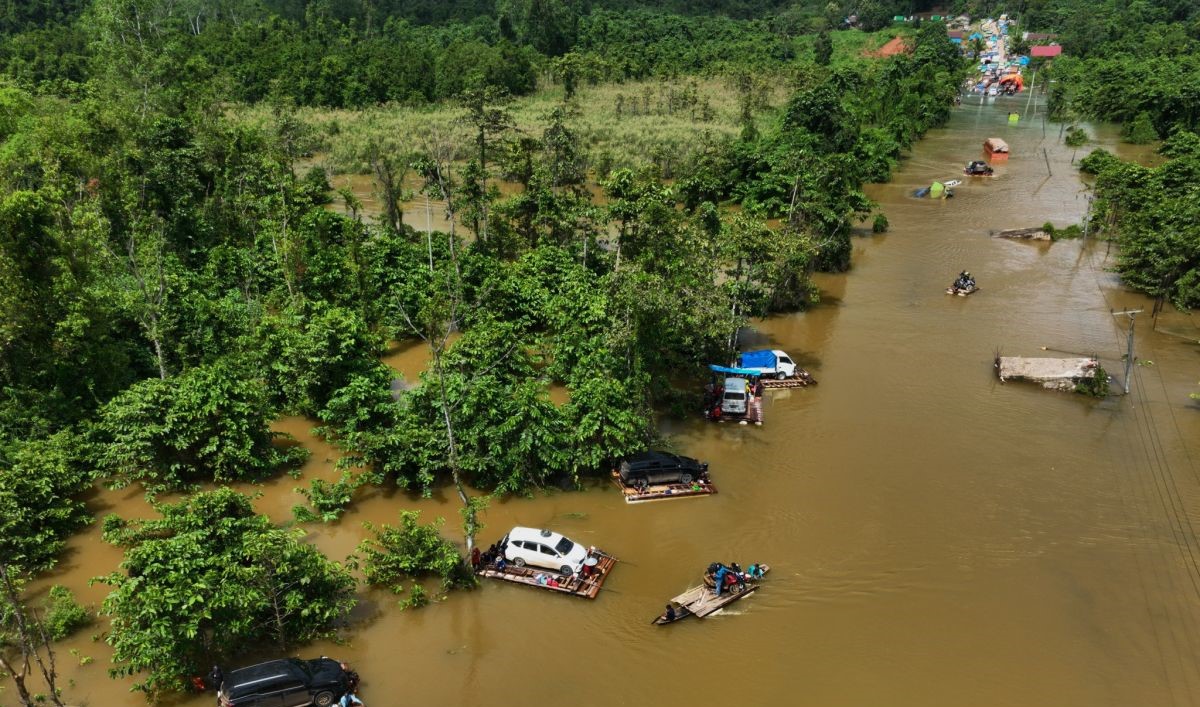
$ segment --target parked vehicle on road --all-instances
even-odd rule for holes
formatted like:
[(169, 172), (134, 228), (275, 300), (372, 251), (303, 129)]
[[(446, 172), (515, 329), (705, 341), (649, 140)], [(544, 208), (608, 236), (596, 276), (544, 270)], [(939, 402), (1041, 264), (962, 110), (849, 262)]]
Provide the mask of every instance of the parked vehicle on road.
[(304, 660), (293, 658), (274, 660), (234, 670), (225, 677), (218, 690), (217, 701), (218, 707), (298, 707), (309, 705), (320, 707), (332, 707), (349, 689), (349, 678), (338, 661), (323, 657), (318, 659)]
[(563, 575), (568, 576), (578, 572), (587, 556), (586, 548), (555, 532), (548, 530), (523, 527), (514, 527), (500, 543), (505, 558), (514, 565), (521, 566), (531, 565), (557, 571)]

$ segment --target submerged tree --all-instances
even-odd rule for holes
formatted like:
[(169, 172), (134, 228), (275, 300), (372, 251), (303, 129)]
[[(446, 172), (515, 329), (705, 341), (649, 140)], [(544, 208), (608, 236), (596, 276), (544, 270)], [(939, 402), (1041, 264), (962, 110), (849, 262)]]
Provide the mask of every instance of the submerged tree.
[[(36, 611), (22, 602), (21, 597), (27, 578), (17, 566), (11, 565), (7, 559), (0, 559), (0, 667), (12, 680), (22, 707), (34, 707), (48, 701), (58, 707), (64, 707), (58, 681), (55, 653), (51, 644), (52, 636)], [(48, 691), (31, 690), (29, 681), (35, 667)]]
[(105, 519), (104, 537), (126, 550), (122, 570), (98, 579), (114, 588), (101, 608), (113, 621), (107, 639), (114, 651), (112, 675), (145, 675), (134, 687), (152, 695), (181, 687), (185, 676), (194, 674), (217, 660), (235, 657), (269, 640), (280, 650), (332, 633), (353, 605), (354, 580), (345, 569), (302, 540), (303, 531), (278, 529), (264, 516), (256, 514), (248, 497), (228, 489), (199, 493), (179, 503), (156, 506), (162, 519), (128, 522), (112, 516)]

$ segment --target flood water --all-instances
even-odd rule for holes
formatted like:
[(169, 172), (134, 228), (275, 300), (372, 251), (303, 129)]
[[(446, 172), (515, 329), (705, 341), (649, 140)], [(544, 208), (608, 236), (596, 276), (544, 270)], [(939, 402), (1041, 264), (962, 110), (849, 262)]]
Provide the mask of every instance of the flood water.
[[(493, 582), (422, 609), (399, 611), (390, 595), (367, 593), (342, 646), (323, 642), (298, 653), (348, 658), (363, 676), (362, 698), (370, 705), (490, 705), (567, 700), (576, 705), (806, 704), (827, 706), (1188, 705), (1200, 702), (1200, 547), (1195, 532), (1200, 486), (1200, 410), (1186, 398), (1200, 379), (1200, 330), (1188, 315), (1168, 312), (1152, 331), (1149, 301), (1122, 291), (1106, 268), (1105, 245), (1066, 240), (1045, 246), (990, 238), (992, 229), (1078, 222), (1087, 199), (1056, 127), (1029, 120), (1010, 128), (1000, 105), (963, 105), (946, 128), (931, 132), (889, 184), (870, 188), (892, 222), (890, 233), (858, 239), (851, 273), (818, 278), (824, 301), (811, 311), (758, 323), (756, 341), (789, 351), (821, 381), (816, 388), (770, 392), (761, 429), (690, 421), (663, 423), (678, 450), (710, 461), (717, 496), (629, 506), (612, 487), (494, 502), (486, 515), (485, 546), (516, 524), (551, 528), (622, 558), (595, 602)], [(1135, 366), (1130, 395), (1099, 401), (995, 380), (993, 356), (1097, 354), (1120, 383), (1125, 321), (1109, 311), (1140, 307), (1135, 353), (1153, 365)], [(763, 589), (719, 616), (662, 627), (648, 625), (668, 598), (697, 583), (704, 566), (715, 560), (771, 563)], [(338, 524), (306, 526), (313, 542), (336, 559), (352, 551), (363, 521), (386, 522), (408, 507), (456, 525), (457, 505), (449, 492), (427, 499), (377, 491), (364, 496)], [(89, 638), (101, 625), (65, 645), (97, 660), (86, 667), (62, 650), (72, 700), (97, 705), (138, 705), (143, 699), (105, 676), (107, 650)], [(89, 604), (102, 601), (105, 586), (86, 587), (86, 578), (110, 571), (121, 558), (93, 529), (76, 537), (54, 581), (67, 583)], [(992, 180), (970, 180), (948, 201), (915, 200), (908, 195), (933, 180), (954, 178), (991, 134), (1007, 139), (1013, 155)], [(314, 450), (304, 476), (335, 478), (336, 449), (307, 435), (312, 422), (287, 418), (277, 424)], [(291, 489), (307, 482), (284, 477), (265, 486), (258, 507), (282, 522), (300, 499)], [(92, 502), (99, 513), (148, 514), (138, 491), (103, 492)], [(982, 290), (970, 298), (948, 297), (942, 291), (964, 267), (975, 275)], [(411, 348), (392, 351), (389, 362), (413, 381), (425, 353)], [(1119, 151), (1112, 132), (1100, 139)], [(208, 705), (206, 696), (181, 704)]]

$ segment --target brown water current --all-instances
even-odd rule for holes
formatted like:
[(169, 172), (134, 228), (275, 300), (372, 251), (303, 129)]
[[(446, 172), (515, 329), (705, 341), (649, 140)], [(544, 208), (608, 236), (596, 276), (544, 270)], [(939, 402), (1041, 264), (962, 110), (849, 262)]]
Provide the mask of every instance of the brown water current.
[[(1152, 329), (1148, 300), (1123, 291), (1107, 268), (1106, 244), (1067, 240), (1044, 246), (990, 238), (993, 229), (1079, 222), (1087, 197), (1056, 127), (1029, 120), (1009, 128), (1003, 99), (996, 105), (964, 105), (946, 128), (930, 132), (890, 183), (869, 188), (892, 222), (889, 233), (857, 239), (851, 273), (819, 277), (823, 303), (810, 311), (758, 323), (756, 341), (789, 351), (821, 381), (815, 388), (769, 393), (762, 428), (667, 421), (664, 428), (680, 451), (709, 461), (719, 495), (629, 507), (603, 482), (578, 492), (496, 501), (486, 513), (485, 546), (516, 524), (551, 528), (622, 558), (595, 602), (493, 582), (418, 610), (399, 611), (390, 595), (365, 591), (343, 646), (325, 642), (297, 652), (347, 658), (363, 676), (362, 698), (370, 705), (509, 705), (517, 701), (567, 700), (576, 705), (802, 704), (827, 706), (1192, 705), (1200, 702), (1200, 543), (1196, 536), (1200, 492), (1200, 410), (1186, 398), (1200, 378), (1200, 329), (1193, 317), (1169, 311)], [(1139, 308), (1136, 355), (1154, 365), (1135, 366), (1130, 395), (1100, 401), (995, 380), (993, 355), (1097, 354), (1120, 384), (1125, 321), (1109, 309)], [(697, 583), (703, 567), (714, 560), (771, 563), (763, 590), (714, 617), (662, 627), (648, 625), (668, 598)], [(389, 522), (405, 507), (457, 524), (457, 504), (448, 491), (425, 500), (400, 492), (366, 493), (338, 524), (305, 526), (313, 542), (334, 558), (345, 558), (362, 535), (360, 521)], [(62, 650), (72, 699), (95, 705), (138, 705), (143, 699), (105, 676), (108, 650), (88, 637), (102, 625), (64, 644), (97, 660), (86, 667)], [(286, 418), (277, 424), (314, 451), (300, 482), (285, 476), (261, 488), (260, 509), (280, 521), (301, 498), (291, 490), (313, 477), (335, 478), (336, 449), (309, 435), (310, 421)], [(92, 605), (107, 591), (86, 578), (111, 571), (121, 558), (93, 528), (74, 538), (61, 568), (46, 581), (66, 583)], [(965, 179), (959, 171), (991, 134), (1007, 139), (1013, 154), (992, 179)], [(136, 491), (98, 493), (93, 509), (136, 517), (150, 512)], [(910, 193), (932, 179), (964, 178), (952, 200), (917, 200)], [(417, 348), (395, 349), (388, 360), (412, 382), (426, 355)], [(942, 290), (966, 267), (983, 289), (970, 298), (947, 297)], [(1102, 129), (1099, 141), (1134, 158), (1112, 133)], [(211, 696), (181, 702), (210, 705)]]

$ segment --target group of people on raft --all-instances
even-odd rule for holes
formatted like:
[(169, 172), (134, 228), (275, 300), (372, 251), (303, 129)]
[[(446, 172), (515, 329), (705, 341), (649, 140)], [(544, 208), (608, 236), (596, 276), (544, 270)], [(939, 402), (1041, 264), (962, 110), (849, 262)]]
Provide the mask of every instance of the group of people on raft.
[(957, 291), (962, 291), (973, 290), (976, 286), (976, 282), (969, 272), (969, 271), (963, 270), (953, 284), (951, 289)]
[(764, 571), (759, 564), (751, 564), (744, 572), (736, 561), (728, 565), (718, 562), (709, 564), (705, 574), (705, 582), (712, 585), (715, 596), (720, 596), (725, 589), (734, 585), (738, 585), (744, 589), (747, 580), (757, 580), (763, 576)]
[(506, 561), (498, 543), (493, 543), (486, 551), (480, 552), (478, 546), (472, 550), (470, 562), (473, 570), (478, 571), (489, 566), (493, 566), (502, 571), (505, 569)]

